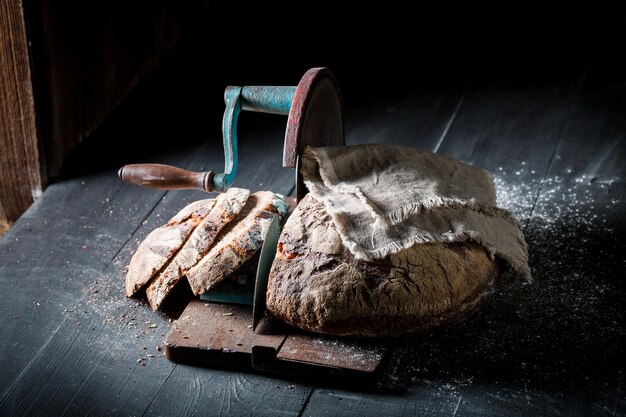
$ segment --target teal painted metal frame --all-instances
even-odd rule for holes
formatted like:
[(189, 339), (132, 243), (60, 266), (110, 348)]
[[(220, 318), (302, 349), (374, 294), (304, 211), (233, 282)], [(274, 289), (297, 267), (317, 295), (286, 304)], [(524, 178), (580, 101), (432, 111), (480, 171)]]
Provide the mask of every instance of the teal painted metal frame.
[(237, 126), (239, 115), (242, 110), (285, 115), (289, 115), (296, 89), (292, 86), (230, 86), (225, 89), (224, 98), (226, 106), (222, 123), (222, 129), (225, 164), (224, 173), (215, 174), (213, 178), (213, 187), (215, 191), (223, 192), (229, 189), (234, 181), (238, 166)]

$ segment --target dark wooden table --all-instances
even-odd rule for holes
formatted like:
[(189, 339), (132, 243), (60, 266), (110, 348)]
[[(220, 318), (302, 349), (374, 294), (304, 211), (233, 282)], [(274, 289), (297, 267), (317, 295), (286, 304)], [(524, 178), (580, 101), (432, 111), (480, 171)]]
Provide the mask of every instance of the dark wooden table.
[[(330, 381), (297, 381), (251, 373), (184, 366), (171, 362), (163, 356), (164, 338), (176, 316), (152, 312), (144, 300), (128, 299), (123, 296), (124, 269), (141, 239), (185, 205), (206, 195), (191, 191), (161, 192), (142, 189), (120, 182), (115, 173), (124, 162), (164, 162), (194, 169), (220, 169), (223, 163), (219, 132), (222, 105), (219, 91), (209, 108), (193, 108), (175, 100), (185, 83), (184, 79), (157, 90), (146, 87), (135, 94), (83, 147), (67, 167), (64, 178), (53, 184), (0, 241), (0, 415), (151, 416), (155, 415), (356, 416), (514, 416), (527, 415), (614, 416), (626, 414), (624, 383), (624, 292), (626, 85), (589, 66), (572, 77), (530, 82), (425, 83), (376, 95), (349, 96), (345, 91), (347, 143), (388, 142), (432, 150), (492, 171), (498, 188), (499, 204), (515, 213), (527, 238), (535, 284), (525, 286), (507, 273), (488, 303), (465, 323), (424, 336), (400, 340), (383, 377), (398, 390), (364, 389), (338, 385)], [(284, 118), (245, 114), (241, 119), (241, 164), (235, 185), (256, 190), (267, 189), (286, 194), (293, 192), (293, 173), (280, 167)]]

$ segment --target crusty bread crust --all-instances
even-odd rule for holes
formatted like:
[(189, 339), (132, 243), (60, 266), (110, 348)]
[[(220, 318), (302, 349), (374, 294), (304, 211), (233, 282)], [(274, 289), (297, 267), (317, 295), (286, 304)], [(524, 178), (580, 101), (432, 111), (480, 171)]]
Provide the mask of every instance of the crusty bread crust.
[(126, 276), (125, 285), (125, 296), (131, 297), (147, 284), (165, 265), (182, 246), (193, 231), (202, 221), (211, 210), (215, 201), (211, 198), (191, 203), (185, 207), (166, 224), (152, 231), (141, 243), (131, 259)]
[(188, 270), (196, 264), (209, 250), (221, 230), (226, 226), (237, 216), (244, 206), (250, 195), (249, 190), (242, 189), (233, 187), (216, 198), (214, 206), (201, 223), (196, 227), (180, 250), (170, 261), (161, 272), (159, 272), (146, 289), (147, 298), (153, 310), (158, 310), (165, 299)]
[(473, 242), (442, 244), (419, 244), (383, 259), (369, 262), (356, 259), (343, 245), (330, 217), (321, 203), (308, 194), (300, 203), (287, 221), (280, 238), (277, 254), (270, 273), (267, 296), (267, 309), (270, 314), (290, 325), (307, 330), (341, 336), (386, 337), (400, 336), (426, 332), (434, 328), (455, 323), (469, 316), (493, 289), (500, 272), (498, 264), (481, 245)]
[(264, 241), (267, 230), (272, 219), (276, 215), (284, 215), (286, 206), (283, 200), (274, 193), (266, 191), (260, 191), (251, 195), (240, 213), (220, 234), (216, 243), (204, 257), (193, 267), (186, 271), (187, 278), (193, 293), (197, 295), (208, 291), (229, 276), (254, 255), (261, 247)]

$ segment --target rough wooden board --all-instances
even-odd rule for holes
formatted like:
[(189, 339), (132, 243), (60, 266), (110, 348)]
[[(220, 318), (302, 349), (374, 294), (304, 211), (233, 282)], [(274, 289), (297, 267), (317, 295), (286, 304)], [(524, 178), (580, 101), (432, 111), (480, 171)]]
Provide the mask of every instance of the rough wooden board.
[[(585, 182), (590, 185), (593, 196), (593, 207), (588, 208), (597, 214), (606, 216), (607, 226), (613, 227), (618, 235), (626, 232), (626, 225), (623, 219), (626, 213), (626, 206), (623, 202), (626, 196), (624, 192), (626, 179), (626, 85), (619, 78), (614, 80), (604, 80), (604, 71), (591, 65), (581, 82), (580, 95), (572, 112), (572, 116), (566, 126), (551, 163), (547, 176), (559, 176), (563, 184), (561, 193), (566, 194), (569, 187)], [(624, 63), (615, 66), (614, 71), (625, 71)]]
[[(110, 407), (135, 410), (136, 415), (144, 413), (145, 409), (162, 390), (177, 389), (171, 386), (170, 372), (176, 368), (167, 368), (165, 374), (162, 366), (151, 367), (152, 358), (146, 358), (146, 367), (142, 367), (143, 373), (142, 378), (132, 378), (128, 381), (116, 379), (111, 388), (103, 392), (98, 376), (102, 372), (108, 372), (108, 364), (104, 362), (99, 363), (71, 402), (71, 409), (80, 411), (79, 415), (90, 408), (105, 410)], [(163, 343), (170, 325), (164, 315), (151, 312), (147, 304), (139, 303), (131, 303), (121, 300), (125, 306), (121, 311), (127, 314), (126, 323), (133, 317), (140, 327), (136, 327), (128, 334), (119, 336), (120, 340), (136, 339), (136, 344), (131, 344), (131, 349), (120, 352), (126, 363), (132, 363), (142, 355), (146, 357), (139, 343), (147, 345), (149, 352), (158, 345), (164, 349)], [(141, 240), (151, 229), (172, 216), (186, 204), (193, 200), (206, 197), (206, 193), (191, 191), (167, 192), (165, 197), (155, 208), (142, 226), (134, 234), (132, 240), (119, 252), (115, 263), (125, 265)], [(270, 167), (274, 164), (280, 164), (281, 152), (269, 153), (263, 161), (258, 161), (257, 154), (248, 148), (240, 153), (241, 171), (236, 180), (238, 186), (255, 190), (266, 189), (259, 181), (257, 171), (245, 167), (254, 167), (257, 163), (263, 167)], [(219, 147), (221, 143), (212, 143), (193, 154), (193, 160), (187, 167), (194, 170), (209, 169), (223, 162)], [(275, 190), (289, 190), (293, 183), (290, 171), (279, 171), (267, 176), (277, 184)], [(274, 135), (265, 132), (260, 136), (253, 136), (254, 143), (267, 149), (283, 145), (274, 141)], [(123, 282), (123, 271), (113, 264), (111, 269), (106, 273), (118, 277), (119, 282)], [(151, 334), (144, 326), (146, 321), (156, 324), (162, 331)], [(194, 370), (201, 373), (203, 379), (210, 379), (213, 374), (211, 370)], [(222, 375), (225, 379), (238, 377), (236, 373), (227, 373)], [(102, 299), (115, 298), (119, 297), (118, 293), (107, 296), (102, 294)], [(96, 403), (89, 404), (88, 398), (99, 398)], [(162, 359), (172, 366), (175, 365), (157, 354), (158, 361)], [(145, 380), (151, 380), (150, 384), (146, 385)], [(163, 351), (157, 353), (162, 356)], [(102, 337), (106, 340), (106, 334)]]
[(312, 387), (287, 380), (245, 373), (234, 373), (229, 371), (209, 370), (201, 368), (178, 365), (174, 370), (147, 410), (144, 416), (171, 416), (175, 415), (188, 416), (196, 415), (229, 416), (239, 416), (248, 415), (273, 417), (278, 415), (285, 416), (300, 416), (300, 412), (307, 399)]
[(34, 102), (33, 96), (26, 25), (22, 1), (3, 1), (0, 8), (0, 83), (0, 166), (0, 233), (18, 218), (41, 193), (42, 187), (42, 175), (39, 157), (39, 143), (37, 137)]
[[(128, 231), (138, 227), (164, 194), (154, 193), (146, 198), (146, 204), (129, 210), (138, 195), (134, 191), (123, 189), (113, 170), (99, 178), (98, 184), (90, 189), (91, 202), (84, 205), (41, 205), (38, 201), (29, 212), (39, 212), (41, 216), (24, 216), (5, 238), (2, 244), (10, 249), (2, 252), (2, 287), (20, 289), (9, 297), (7, 291), (2, 291), (2, 326), (9, 336), (2, 341), (3, 361), (10, 361), (13, 365), (4, 375), (0, 399), (0, 410), (27, 410), (22, 401), (35, 398), (46, 389), (29, 389), (48, 382), (47, 378), (40, 379), (42, 372), (55, 376), (56, 385), (49, 388), (56, 392), (66, 392), (67, 386), (81, 380), (74, 375), (101, 361), (85, 345), (99, 350), (104, 345), (95, 343), (100, 338), (112, 338), (111, 331), (97, 331), (102, 327), (118, 321), (116, 307), (125, 300), (119, 293), (116, 280), (105, 272), (119, 250), (129, 239)], [(55, 195), (80, 200), (86, 189), (80, 181), (56, 184), (44, 193), (56, 202)], [(58, 411), (67, 405), (59, 402), (70, 400), (65, 395), (56, 395)], [(111, 204), (105, 202), (111, 189), (117, 189)], [(68, 362), (83, 366), (77, 368), (67, 367)], [(102, 303), (94, 301), (93, 296), (102, 297)], [(116, 262), (115, 267), (121, 270), (124, 265)]]
[(404, 416), (424, 416), (428, 417), (455, 416), (456, 409), (462, 397), (459, 392), (447, 389), (442, 382), (433, 381), (425, 384), (421, 383), (413, 385), (404, 394), (384, 394), (373, 392), (355, 392), (347, 390), (335, 390), (315, 388), (302, 414), (303, 417), (313, 417), (331, 415), (351, 416), (360, 417), (368, 415), (397, 417)]
[[(124, 269), (140, 239), (154, 227), (168, 218), (189, 202), (188, 196), (174, 193), (169, 195), (171, 199), (160, 200), (161, 207), (156, 207), (120, 251), (112, 262), (102, 271), (103, 279), (87, 297), (77, 303), (79, 319), (87, 321), (87, 327), (82, 328), (85, 333), (93, 332), (92, 338), (85, 340), (87, 336), (83, 335), (78, 346), (90, 346), (95, 349), (89, 354), (75, 354), (82, 370), (69, 376), (62, 360), (48, 366), (51, 377), (60, 385), (56, 401), (48, 405), (51, 411), (72, 415), (101, 414), (142, 414), (150, 400), (175, 366), (163, 357), (163, 339), (170, 326), (167, 317), (152, 313), (144, 301), (126, 299), (121, 292), (124, 279)], [(29, 391), (29, 395), (36, 402), (49, 395), (51, 389), (36, 381), (32, 384), (44, 392)], [(66, 350), (73, 350), (65, 346), (66, 342), (60, 337), (51, 341), (44, 351), (59, 350), (63, 355)], [(66, 325), (58, 332), (60, 336), (67, 334)], [(29, 374), (25, 378), (34, 378)]]
[[(123, 268), (136, 246), (136, 239), (128, 241), (129, 236), (122, 230), (128, 230), (128, 225), (116, 223), (124, 237), (120, 243), (125, 245), (110, 263), (104, 267), (99, 284), (95, 284), (97, 293), (88, 293), (68, 308), (73, 312), (86, 312), (84, 320), (88, 322), (86, 330), (93, 329), (95, 336), (78, 332), (76, 344), (97, 346), (104, 351), (109, 347), (109, 339), (117, 340), (128, 347), (126, 340), (133, 340), (132, 349), (123, 349), (117, 352), (118, 360), (128, 366), (142, 366), (136, 360), (145, 357), (139, 343), (149, 346), (151, 351), (158, 345), (162, 346), (168, 324), (165, 317), (142, 310), (142, 303), (125, 299), (115, 283), (123, 284)], [(74, 400), (102, 389), (97, 375), (110, 366), (110, 353), (97, 352), (93, 355), (78, 355), (74, 348), (66, 345), (68, 335), (76, 333), (73, 322), (66, 320), (55, 330), (54, 334), (31, 361), (29, 366), (7, 391), (4, 399), (0, 401), (0, 410), (30, 409), (23, 401), (35, 404), (53, 393), (57, 401), (49, 405), (48, 411), (55, 410), (61, 413), (67, 407), (83, 410), (89, 404)], [(164, 193), (141, 189), (121, 183), (113, 171), (108, 173), (120, 189), (118, 193), (132, 199), (138, 193), (145, 193), (153, 197), (140, 209), (150, 214), (143, 226), (143, 216), (135, 221), (144, 234), (161, 222), (165, 221), (186, 203), (181, 198), (189, 198), (190, 194), (182, 192), (171, 192), (163, 199)], [(168, 362), (166, 366), (154, 366), (149, 385), (141, 380), (118, 380), (121, 385), (111, 387), (102, 398), (112, 395), (108, 404), (112, 406), (118, 395), (126, 396), (127, 390), (137, 389), (143, 396), (132, 401), (140, 413), (155, 394), (167, 378), (167, 373), (171, 371), (173, 364)], [(213, 163), (218, 164), (218, 149), (203, 148), (198, 151), (186, 154), (193, 156), (192, 163), (182, 165), (197, 170), (199, 165), (208, 163), (204, 154), (215, 155)], [(49, 386), (39, 378), (41, 368), (49, 369), (51, 379), (58, 381), (55, 386)], [(73, 390), (69, 387), (81, 380), (77, 392), (68, 398), (62, 394)], [(66, 359), (76, 355), (76, 368), (64, 365)], [(95, 277), (88, 275), (82, 277), (87, 285), (93, 286)], [(99, 230), (112, 221), (105, 218), (102, 223), (93, 225), (95, 230)], [(93, 192), (107, 191), (107, 181), (98, 181), (105, 186), (103, 190), (92, 189), (91, 198), (95, 198)], [(113, 208), (124, 210), (132, 205), (129, 201)], [(254, 186), (255, 178), (247, 182), (243, 174), (239, 181)], [(81, 369), (80, 377), (70, 377), (77, 369)], [(46, 221), (50, 217), (45, 213), (37, 218)], [(93, 407), (105, 406), (104, 402), (89, 405)], [(62, 206), (50, 203), (51, 207), (61, 210)], [(158, 330), (151, 330), (147, 322), (155, 325)], [(68, 290), (76, 284), (68, 281)], [(130, 328), (124, 328), (125, 324), (131, 324)], [(70, 221), (64, 227), (72, 226)], [(156, 352), (157, 357), (163, 354)], [(199, 197), (198, 193), (191, 193)]]
[(414, 384), (402, 395), (388, 395), (377, 393), (365, 393), (340, 390), (315, 389), (302, 416), (311, 417), (330, 415), (352, 416), (379, 415), (398, 417), (419, 415), (433, 417), (466, 416), (477, 417), (481, 416), (498, 417), (545, 416), (605, 416), (624, 408), (624, 402), (614, 404), (620, 408), (604, 408), (581, 393), (581, 401), (572, 401), (552, 392), (520, 388), (503, 387), (492, 385), (472, 384), (462, 388), (443, 380), (435, 381), (421, 381)]
[[(251, 328), (252, 318), (251, 306), (207, 303), (199, 300), (192, 300), (181, 315), (173, 324), (166, 338), (165, 352), (167, 357), (177, 363), (235, 370), (253, 371), (253, 347), (264, 347), (274, 351), (281, 367), (285, 370), (284, 377), (306, 371), (298, 367), (304, 364), (311, 365), (310, 372), (320, 372), (321, 367), (327, 368), (327, 373), (339, 370), (348, 374), (368, 377), (371, 381), (375, 381), (389, 350), (389, 342), (367, 342), (296, 333), (263, 335), (255, 333)], [(282, 369), (272, 369), (272, 365), (264, 363), (269, 371), (281, 375)], [(303, 378), (311, 375), (298, 374)]]
[(2, 202), (0, 198), (0, 237), (6, 233), (9, 229), (10, 225), (9, 226), (8, 218), (4, 209), (2, 205)]
[(346, 144), (381, 143), (388, 143), (415, 147), (428, 150), (433, 150), (445, 136), (454, 121), (467, 93), (467, 87), (460, 87), (437, 85), (411, 88), (397, 94), (379, 98), (375, 101), (365, 103), (353, 109), (346, 116)]
[[(72, 212), (67, 209), (53, 213), (41, 208), (46, 215), (39, 218), (23, 218), (18, 222), (19, 228), (12, 229), (6, 236), (2, 244), (0, 267), (3, 290), (0, 295), (2, 312), (1, 325), (8, 337), (2, 340), (2, 358), (14, 364), (6, 373), (0, 384), (3, 393), (19, 374), (11, 374), (29, 365), (33, 357), (39, 354), (41, 349), (46, 346), (58, 331), (60, 324), (67, 319), (65, 310), (74, 308), (76, 301), (84, 297), (93, 283), (100, 278), (102, 270), (115, 254), (117, 248), (122, 246), (127, 239), (114, 231), (106, 231), (107, 225), (96, 220), (101, 215), (96, 209), (93, 218), (82, 209)], [(72, 185), (60, 184), (53, 187), (48, 194), (52, 199), (58, 189), (60, 195)], [(128, 222), (142, 222), (144, 215), (126, 217)], [(117, 223), (121, 228), (129, 224), (121, 220)], [(76, 187), (76, 192), (82, 193), (82, 187)], [(153, 196), (155, 205), (160, 198)], [(99, 197), (97, 207), (101, 207)], [(73, 216), (72, 220), (65, 215)]]
[(538, 249), (534, 257), (534, 267), (542, 272), (542, 281), (538, 289), (534, 308), (528, 315), (532, 322), (542, 324), (538, 328), (548, 328), (551, 332), (550, 344), (535, 351), (544, 364), (544, 374), (556, 379), (565, 375), (569, 385), (579, 387), (580, 392), (572, 397), (573, 414), (585, 415), (586, 404), (603, 400), (597, 410), (624, 409), (623, 377), (624, 367), (615, 365), (624, 361), (626, 335), (626, 313), (623, 307), (626, 286), (622, 278), (626, 228), (624, 202), (626, 195), (626, 165), (626, 89), (622, 83), (606, 83), (600, 87), (593, 82), (595, 71), (593, 65), (585, 74), (578, 99), (556, 149), (535, 204), (528, 228)]
[[(147, 321), (164, 330), (168, 326), (166, 317), (141, 310), (141, 302), (124, 299), (118, 291), (117, 283), (123, 283), (123, 269), (140, 240), (153, 228), (162, 223), (193, 199), (206, 198), (205, 193), (186, 191), (165, 193), (133, 187), (118, 180), (114, 171), (107, 170), (104, 174), (93, 174), (94, 169), (77, 159), (79, 171), (85, 171), (85, 176), (56, 184), (21, 219), (21, 245), (28, 244), (27, 233), (42, 233), (50, 223), (56, 226), (38, 247), (24, 253), (19, 244), (10, 245), (7, 258), (30, 266), (29, 258), (42, 262), (26, 278), (39, 274), (48, 281), (47, 288), (58, 287), (50, 299), (66, 296), (69, 307), (45, 304), (47, 317), (33, 312), (28, 318), (33, 335), (18, 330), (24, 323), (13, 324), (20, 337), (7, 347), (21, 352), (14, 368), (17, 372), (29, 361), (0, 400), (4, 410), (11, 409), (19, 397), (11, 396), (19, 392), (34, 403), (44, 400), (51, 391), (58, 394), (48, 410), (81, 412), (93, 409), (133, 410), (141, 415), (161, 386), (174, 365), (163, 358), (163, 366), (149, 367), (147, 354), (155, 354), (162, 359), (155, 346), (163, 343), (165, 331), (150, 330)], [(252, 129), (243, 122), (240, 139), (240, 169), (235, 185), (256, 190), (269, 188), (288, 194), (293, 186), (293, 172), (280, 169), (283, 122), (263, 129)], [(164, 97), (149, 98), (150, 105), (139, 115), (124, 109), (113, 125), (119, 129), (108, 127), (98, 134), (100, 142), (109, 140), (108, 146), (125, 143), (132, 135), (151, 136), (161, 141), (168, 135), (206, 135), (204, 118), (196, 118), (197, 123), (188, 123), (194, 113), (179, 107), (177, 112), (167, 111), (171, 106), (164, 104), (178, 89), (171, 88)], [(145, 370), (150, 384), (132, 377), (132, 371), (120, 373), (120, 379), (114, 379), (109, 356), (97, 353), (86, 362), (88, 355), (78, 356), (81, 370), (80, 375), (68, 375), (62, 361), (48, 362), (51, 352), (58, 352), (53, 358), (66, 358), (65, 351), (77, 352), (64, 346), (65, 336), (73, 332), (72, 322), (63, 319), (62, 311), (67, 309), (70, 314), (85, 314), (99, 336), (91, 339), (80, 338), (81, 343), (108, 349), (111, 342), (123, 347), (118, 351), (117, 362)], [(142, 158), (142, 162), (154, 161), (181, 165), (194, 170), (221, 169), (223, 162), (221, 141), (211, 141), (207, 146), (166, 156), (152, 152), (149, 159)], [(83, 240), (87, 245), (88, 259), (97, 262), (90, 266), (87, 261), (81, 263), (90, 268), (87, 275), (79, 269), (68, 276), (63, 274), (76, 246), (82, 251)], [(36, 375), (44, 367), (51, 378), (61, 382), (58, 388), (47, 387)], [(35, 285), (11, 304), (18, 312), (25, 299), (42, 291)], [(59, 249), (48, 246), (65, 234), (71, 242)], [(92, 158), (111, 152), (91, 143)], [(111, 384), (103, 392), (100, 374), (111, 375)], [(95, 248), (88, 240), (95, 235), (102, 243)], [(257, 147), (267, 150), (267, 155), (259, 161)], [(24, 276), (4, 275), (14, 281), (16, 286)], [(50, 265), (59, 264), (59, 270), (45, 269), (46, 261)], [(92, 288), (98, 272), (105, 278)], [(55, 251), (42, 259), (34, 254)], [(150, 349), (147, 353), (141, 348), (144, 344)], [(210, 133), (220, 135), (218, 127)], [(161, 123), (153, 122), (158, 114)], [(94, 402), (84, 401), (92, 398), (99, 398)], [(140, 100), (134, 100), (136, 105), (143, 105)]]
[[(549, 163), (552, 153), (568, 119), (576, 98), (576, 86), (564, 81), (559, 83), (540, 83), (536, 85), (509, 85), (505, 87), (494, 84), (479, 85), (470, 87), (453, 123), (441, 143), (432, 150), (476, 166), (482, 167), (497, 175), (500, 167), (506, 166), (509, 170), (525, 168), (528, 176), (532, 169), (539, 175), (543, 175)], [(516, 175), (515, 180), (526, 180)]]
[[(567, 396), (554, 392), (517, 387), (501, 387), (493, 385), (485, 385), (478, 384), (465, 387), (460, 390), (461, 397), (456, 410), (456, 415), (476, 417), (482, 416), (493, 417), (542, 416), (571, 416), (590, 417), (612, 415), (619, 415), (619, 408), (613, 408), (619, 400), (617, 398), (610, 400), (605, 398), (603, 403), (597, 403), (597, 396), (581, 392), (575, 397)], [(621, 401), (622, 411), (625, 403)], [(523, 391), (523, 397), (519, 395)]]

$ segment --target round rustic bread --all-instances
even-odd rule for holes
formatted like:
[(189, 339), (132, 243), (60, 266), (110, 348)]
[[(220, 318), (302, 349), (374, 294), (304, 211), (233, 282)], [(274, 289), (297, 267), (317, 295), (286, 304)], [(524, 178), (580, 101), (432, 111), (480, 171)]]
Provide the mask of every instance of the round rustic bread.
[(469, 316), (481, 303), (494, 287), (500, 272), (498, 264), (481, 245), (473, 242), (419, 244), (379, 260), (365, 261), (356, 259), (343, 244), (329, 215), (322, 204), (308, 194), (299, 204), (284, 226), (270, 274), (267, 293), (267, 311), (276, 318), (292, 326), (311, 331), (341, 336), (380, 337), (404, 336), (428, 331), (434, 328), (455, 323)]

